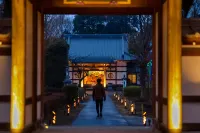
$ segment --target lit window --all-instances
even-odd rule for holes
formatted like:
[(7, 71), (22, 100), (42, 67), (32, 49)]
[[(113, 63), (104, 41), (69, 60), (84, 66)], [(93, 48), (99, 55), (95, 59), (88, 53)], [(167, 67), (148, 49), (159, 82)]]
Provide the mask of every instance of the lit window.
[(136, 74), (129, 74), (128, 77), (129, 78), (131, 83), (135, 84), (137, 82), (136, 79)]

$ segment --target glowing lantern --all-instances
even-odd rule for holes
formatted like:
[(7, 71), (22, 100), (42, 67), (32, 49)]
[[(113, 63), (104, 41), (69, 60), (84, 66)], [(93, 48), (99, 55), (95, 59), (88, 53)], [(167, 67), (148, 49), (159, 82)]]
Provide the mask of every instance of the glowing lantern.
[(45, 122), (44, 124), (44, 128), (48, 129), (48, 126)]
[(120, 96), (118, 96), (118, 101), (120, 101)]
[(121, 104), (123, 104), (123, 98), (121, 98)]
[(76, 100), (74, 98), (74, 108), (76, 108)]
[(67, 105), (67, 115), (71, 114), (70, 113), (70, 105)]
[(82, 100), (83, 102), (84, 98), (82, 95)]
[(113, 94), (115, 98), (116, 94), (116, 93)]
[(135, 110), (135, 106), (132, 102), (131, 106), (131, 110), (130, 108), (132, 114), (133, 114)]
[(77, 102), (78, 106), (80, 103), (80, 98), (78, 97)]
[(146, 112), (144, 112), (143, 115), (143, 125), (146, 126)]
[(127, 103), (125, 99), (124, 104), (125, 110), (127, 107)]
[(56, 115), (55, 111), (52, 111), (53, 115), (52, 123), (55, 124), (56, 124)]
[(2, 42), (0, 40), (0, 45), (2, 45)]

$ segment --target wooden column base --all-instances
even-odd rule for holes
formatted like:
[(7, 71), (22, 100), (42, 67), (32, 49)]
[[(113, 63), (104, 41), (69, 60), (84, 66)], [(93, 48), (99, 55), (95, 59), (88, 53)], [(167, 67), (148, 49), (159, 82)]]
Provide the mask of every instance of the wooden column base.
[[(41, 120), (39, 120), (35, 123), (33, 123), (25, 127), (22, 133), (30, 133), (38, 129), (42, 129), (43, 127), (41, 125)], [(11, 131), (10, 128), (10, 123), (0, 123), (0, 131)], [(10, 133), (17, 133), (14, 131), (12, 132)]]

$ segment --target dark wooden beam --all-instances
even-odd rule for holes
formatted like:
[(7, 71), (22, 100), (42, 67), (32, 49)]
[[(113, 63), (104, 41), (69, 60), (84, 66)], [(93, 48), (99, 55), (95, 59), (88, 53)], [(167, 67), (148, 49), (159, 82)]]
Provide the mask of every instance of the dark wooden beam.
[(159, 31), (158, 37), (159, 35), (158, 39), (159, 37), (158, 42), (158, 100), (159, 98), (158, 105), (158, 121), (161, 122), (163, 121), (163, 105), (162, 101), (163, 95), (163, 29), (162, 25), (163, 27), (163, 22), (162, 7), (161, 8), (158, 15), (158, 33)]
[(10, 123), (6, 122), (2, 123), (1, 121), (0, 126), (0, 131), (10, 131)]
[(183, 47), (182, 50), (182, 56), (200, 56), (200, 47), (198, 48), (194, 47), (193, 49), (191, 44), (191, 48), (187, 47), (189, 48), (185, 47)]
[(32, 104), (32, 123), (35, 123), (37, 120), (37, 60), (38, 42), (37, 44), (38, 40), (37, 35), (38, 35), (37, 30), (38, 29), (37, 24), (38, 24), (37, 19), (38, 21), (37, 16), (37, 4), (35, 0), (32, 1), (33, 9), (33, 34), (32, 32), (33, 37), (33, 41), (32, 50), (33, 50), (32, 55), (33, 59), (32, 62), (33, 66), (32, 77), (33, 75), (32, 80), (32, 103), (29, 102), (25, 104)]
[(183, 131), (200, 131), (200, 123), (183, 123), (182, 125)]
[(10, 103), (11, 99), (11, 96), (9, 95), (0, 95), (0, 103)]
[(11, 56), (11, 46), (9, 45), (5, 46), (0, 46), (0, 56)]
[(66, 10), (66, 7), (59, 7), (54, 8), (45, 8), (44, 11), (45, 14), (71, 14), (88, 15), (138, 15), (138, 13), (143, 14), (147, 14), (145, 15), (152, 14), (153, 14), (154, 9), (152, 8), (147, 8), (149, 7), (143, 8), (135, 8), (127, 7), (113, 8), (115, 7), (110, 8), (96, 7), (89, 7), (91, 8), (85, 7), (68, 7)]

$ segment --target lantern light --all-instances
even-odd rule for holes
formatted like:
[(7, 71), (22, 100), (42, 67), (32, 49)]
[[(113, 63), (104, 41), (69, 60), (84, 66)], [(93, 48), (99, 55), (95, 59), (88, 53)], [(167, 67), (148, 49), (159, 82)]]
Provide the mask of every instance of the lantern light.
[(120, 101), (120, 96), (118, 94), (118, 101)]
[(127, 103), (125, 99), (124, 104), (125, 110), (127, 107)]
[(133, 114), (135, 109), (135, 106), (132, 102), (131, 107), (131, 114)]
[(115, 98), (116, 94), (116, 93), (113, 94)]
[(55, 124), (56, 124), (56, 112), (54, 111), (52, 111), (53, 116), (52, 123)]
[(49, 128), (47, 124), (45, 122), (43, 126), (46, 130), (47, 129)]
[(144, 112), (143, 115), (143, 125), (146, 126), (146, 112)]
[(76, 100), (74, 98), (74, 108), (76, 108)]
[(123, 98), (121, 98), (121, 104), (123, 104)]
[(83, 102), (84, 98), (82, 95), (82, 100)]
[(71, 114), (70, 113), (70, 105), (67, 105), (67, 115)]
[(78, 96), (77, 101), (78, 106), (80, 103), (80, 98)]

